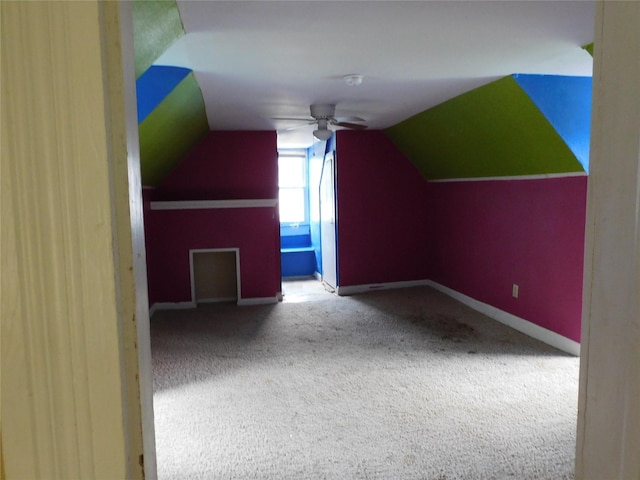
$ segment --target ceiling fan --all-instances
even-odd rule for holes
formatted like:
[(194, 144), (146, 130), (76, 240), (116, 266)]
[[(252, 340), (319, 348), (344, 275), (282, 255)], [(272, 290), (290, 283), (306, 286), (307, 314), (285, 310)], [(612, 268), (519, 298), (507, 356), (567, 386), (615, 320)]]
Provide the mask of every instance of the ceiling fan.
[[(317, 124), (318, 128), (314, 130), (313, 135), (320, 140), (326, 141), (332, 136), (333, 132), (329, 128), (330, 125), (351, 129), (361, 130), (367, 128), (367, 125), (352, 122), (364, 122), (365, 120), (359, 117), (354, 116), (348, 117), (335, 117), (335, 104), (312, 104), (310, 107), (310, 115), (314, 119), (306, 124)], [(278, 118), (281, 120), (305, 120), (298, 118)], [(287, 129), (290, 130), (302, 127), (298, 126)]]

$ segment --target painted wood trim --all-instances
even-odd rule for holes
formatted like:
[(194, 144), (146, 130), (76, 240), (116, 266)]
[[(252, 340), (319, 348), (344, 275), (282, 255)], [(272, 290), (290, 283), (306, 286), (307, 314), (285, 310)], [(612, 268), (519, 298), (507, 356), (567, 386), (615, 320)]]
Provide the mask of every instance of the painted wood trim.
[(222, 303), (237, 302), (237, 297), (221, 297), (219, 298), (211, 298), (201, 299), (197, 302), (200, 304), (207, 304)]
[(121, 128), (123, 119), (112, 116), (105, 56), (106, 42), (119, 42), (119, 33), (106, 29), (104, 15), (98, 0), (79, 2), (0, 2), (2, 29), (2, 83), (1, 202), (2, 214), (1, 231), (2, 409), (12, 415), (2, 415), (3, 455), (6, 478), (138, 478), (129, 468), (128, 418), (126, 400), (120, 286), (117, 279), (119, 246), (114, 192), (118, 178), (113, 175), (112, 127)]
[[(191, 302), (195, 305), (197, 304), (196, 299), (195, 279), (193, 257), (194, 253), (203, 253), (226, 252), (235, 252), (236, 274), (236, 282), (237, 300), (241, 299), (241, 282), (240, 259), (240, 249), (236, 247), (234, 248), (222, 248), (200, 249), (190, 249), (189, 252), (190, 285), (191, 291)], [(231, 299), (236, 301), (236, 298)]]
[(428, 180), (429, 183), (465, 182), (494, 181), (530, 180), (559, 178), (576, 177), (583, 177), (589, 175), (585, 172), (571, 172), (567, 173), (542, 174), (532, 175), (508, 176), (482, 177), (475, 178), (473, 177), (465, 178), (460, 178), (442, 179)]
[(280, 294), (272, 297), (265, 297), (243, 298), (238, 300), (237, 305), (240, 306), (267, 305), (270, 304), (275, 304), (281, 301)]
[(201, 209), (219, 209), (242, 208), (265, 208), (274, 207), (278, 204), (278, 199), (241, 199), (237, 200), (205, 200), (183, 201), (154, 201), (149, 203), (152, 210), (178, 210)]
[(113, 192), (117, 223), (119, 286), (121, 300), (123, 347), (125, 366), (124, 372), (127, 385), (126, 411), (128, 416), (128, 426), (127, 430), (129, 450), (128, 461), (132, 479), (156, 478), (157, 474), (155, 443), (155, 428), (153, 410), (153, 380), (148, 300), (146, 248), (145, 244), (140, 159), (136, 102), (136, 87), (134, 57), (133, 2), (102, 2), (100, 4), (109, 40), (106, 44), (106, 56), (110, 105), (113, 162), (114, 188)]
[(430, 281), (425, 279), (426, 280), (406, 281), (392, 282), (372, 284), (367, 284), (348, 286), (338, 286), (335, 290), (339, 296), (349, 296), (379, 290), (397, 289), (402, 288), (407, 288), (430, 285)]
[(583, 353), (581, 358), (575, 476), (576, 480), (625, 479), (640, 479), (640, 242), (640, 175), (640, 90), (640, 1), (621, 2), (599, 1), (596, 5), (590, 171), (586, 218), (582, 333)]
[(196, 303), (191, 301), (187, 302), (154, 302), (149, 311), (149, 316), (152, 317), (154, 313), (160, 310), (173, 310), (192, 309), (197, 307)]
[[(155, 302), (150, 309), (150, 316), (160, 310), (173, 310), (192, 309), (197, 308), (197, 304), (194, 302), (178, 302), (174, 303), (170, 302)], [(265, 305), (279, 303), (282, 299), (282, 294), (279, 293), (272, 297), (265, 297), (243, 298), (237, 300), (237, 305), (240, 306)], [(213, 303), (215, 302), (204, 302), (202, 303)], [(232, 300), (236, 300), (234, 297)]]

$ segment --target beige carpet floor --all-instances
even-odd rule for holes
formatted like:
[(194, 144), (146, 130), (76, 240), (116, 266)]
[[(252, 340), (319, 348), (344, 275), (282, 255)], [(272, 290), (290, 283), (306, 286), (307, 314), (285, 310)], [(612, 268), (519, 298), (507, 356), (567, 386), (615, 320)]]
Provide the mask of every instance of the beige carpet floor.
[(494, 321), (429, 288), (381, 291), (350, 297), (338, 297), (323, 290), (317, 282), (284, 285), (284, 301), (278, 305), (242, 307), (227, 304), (207, 305), (193, 310), (156, 312), (152, 319), (152, 346), (155, 384), (154, 405), (160, 479), (487, 479), (552, 480), (573, 478), (578, 374), (578, 359), (558, 351)]

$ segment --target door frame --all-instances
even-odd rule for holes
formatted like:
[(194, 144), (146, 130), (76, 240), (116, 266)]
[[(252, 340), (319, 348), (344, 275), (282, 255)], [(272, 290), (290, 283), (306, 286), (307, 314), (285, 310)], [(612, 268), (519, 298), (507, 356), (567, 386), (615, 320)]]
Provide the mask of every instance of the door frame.
[[(337, 292), (339, 283), (338, 268), (338, 243), (337, 192), (336, 155), (334, 150), (325, 153), (323, 164), (320, 176), (319, 187), (320, 230), (320, 242), (322, 269), (322, 283)], [(324, 232), (323, 205), (326, 203), (322, 200), (325, 196), (323, 190), (325, 185), (324, 181), (331, 182), (332, 195), (332, 201), (329, 207), (332, 211), (333, 238), (332, 239), (333, 248), (330, 255), (326, 255), (329, 248), (324, 240), (325, 234)], [(327, 180), (326, 166), (328, 161), (331, 166), (331, 178)], [(327, 265), (331, 273), (329, 280), (333, 281), (333, 285), (326, 280), (327, 275)]]
[[(601, 26), (600, 24), (595, 28), (602, 29), (601, 38), (610, 42), (609, 50), (615, 54), (615, 41), (610, 39), (614, 38), (614, 31), (617, 25), (615, 21), (608, 23), (603, 21)], [(593, 358), (589, 349), (585, 348), (582, 352), (581, 363), (586, 366), (581, 370), (580, 379), (581, 384), (586, 381), (588, 373), (586, 369), (587, 364), (592, 369), (596, 368), (597, 358)], [(610, 405), (599, 405), (595, 403), (589, 407), (589, 412), (583, 412), (583, 422), (587, 423), (591, 417), (606, 415), (611, 412)], [(149, 470), (147, 460), (152, 460), (155, 467), (155, 448), (151, 447), (147, 450), (148, 431), (145, 431), (145, 472), (148, 478), (155, 478), (155, 470)], [(607, 2), (603, 0), (599, 0), (596, 5), (599, 13), (596, 14), (596, 21), (603, 20), (602, 9), (607, 8), (616, 9), (616, 2)], [(150, 365), (140, 365), (140, 378), (141, 382), (149, 382), (152, 377)], [(585, 304), (583, 331), (589, 328), (589, 305)], [(142, 402), (143, 418), (145, 411), (151, 411), (150, 418), (152, 418), (152, 402), (148, 400)], [(623, 461), (623, 452), (614, 452), (608, 460), (612, 461), (616, 459)], [(590, 377), (590, 381), (599, 380), (603, 380), (604, 375), (594, 372)], [(577, 462), (585, 462), (585, 453), (578, 449), (577, 456)], [(607, 338), (607, 332), (603, 330), (600, 332), (602, 342), (606, 342), (607, 339), (614, 340), (612, 335)], [(132, 39), (128, 42), (123, 42), (125, 50), (130, 48), (133, 55), (133, 44)], [(600, 65), (596, 62), (593, 74), (594, 78), (602, 73), (599, 70)], [(618, 222), (620, 229), (625, 228), (625, 224), (621, 222), (617, 217), (611, 220), (612, 224)], [(588, 248), (585, 252), (585, 256), (590, 258), (594, 253), (593, 248)], [(601, 120), (594, 115), (592, 122), (592, 130), (594, 125), (599, 125)], [(595, 163), (605, 161), (601, 158), (592, 158), (591, 165), (593, 167)], [(582, 471), (580, 477), (591, 478), (588, 471)], [(142, 335), (138, 340), (141, 342), (149, 341), (148, 337)], [(121, 12), (127, 8), (127, 2), (121, 2)], [(621, 387), (624, 383), (626, 379), (622, 378), (615, 386)], [(609, 111), (614, 108), (612, 104), (608, 104), (603, 107)], [(578, 440), (581, 441), (581, 437), (586, 434), (582, 431), (578, 431)], [(131, 22), (131, 14), (129, 9), (129, 19), (124, 18), (123, 23)], [(601, 203), (603, 199), (593, 199), (593, 205)], [(587, 453), (592, 454), (597, 453), (597, 448), (593, 448)], [(612, 427), (610, 434), (621, 434)], [(638, 34), (632, 37), (632, 41), (638, 39)], [(337, 225), (337, 198), (336, 200), (336, 227)], [(337, 240), (336, 242), (336, 256), (337, 254)], [(153, 433), (153, 424), (150, 430)], [(594, 457), (593, 462), (598, 461)], [(131, 429), (131, 424), (127, 426)], [(597, 455), (592, 455), (595, 457), (600, 457)], [(633, 100), (637, 100), (636, 96)]]

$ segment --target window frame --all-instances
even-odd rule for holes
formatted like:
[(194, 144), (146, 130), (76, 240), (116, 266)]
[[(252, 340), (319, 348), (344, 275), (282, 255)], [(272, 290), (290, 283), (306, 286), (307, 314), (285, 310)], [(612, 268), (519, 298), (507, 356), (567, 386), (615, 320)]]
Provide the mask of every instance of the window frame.
[[(309, 225), (310, 221), (309, 190), (309, 168), (307, 151), (303, 149), (287, 149), (278, 152), (278, 204), (279, 222), (281, 226), (286, 226)], [(303, 191), (304, 209), (303, 220), (298, 222), (286, 221), (282, 221), (280, 213), (281, 213), (281, 197), (280, 192), (284, 189), (292, 190), (302, 189)], [(302, 186), (284, 187), (280, 186), (280, 170), (281, 166), (280, 159), (283, 158), (299, 158), (302, 162), (302, 174), (303, 182)]]

